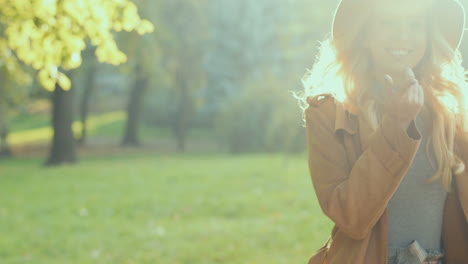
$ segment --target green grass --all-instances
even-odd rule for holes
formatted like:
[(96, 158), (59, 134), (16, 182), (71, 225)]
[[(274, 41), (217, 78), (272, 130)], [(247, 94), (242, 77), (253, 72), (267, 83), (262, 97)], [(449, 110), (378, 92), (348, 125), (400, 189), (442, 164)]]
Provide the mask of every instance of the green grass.
[[(98, 125), (95, 129), (91, 131), (90, 136), (99, 137), (104, 137), (112, 139), (121, 139), (124, 132), (125, 126), (125, 119), (119, 119), (106, 124)], [(139, 129), (141, 138), (144, 139), (165, 138), (169, 138), (173, 137), (170, 130), (166, 128), (162, 128), (154, 127), (142, 124)]]
[(27, 131), (27, 130), (50, 126), (50, 119), (49, 115), (41, 114), (22, 114), (20, 115), (16, 115), (12, 120), (10, 126), (10, 130), (15, 132), (20, 131)]
[[(9, 143), (13, 145), (22, 144), (33, 144), (50, 142), (53, 132), (50, 123), (50, 117), (45, 114), (22, 114), (14, 117), (11, 122), (10, 127)], [(88, 119), (88, 137), (93, 138), (112, 140), (119, 142), (123, 136), (125, 125), (125, 112), (120, 111), (91, 115)], [(142, 141), (165, 140), (174, 138), (173, 132), (168, 128), (157, 127), (142, 123), (139, 129), (139, 134)], [(200, 140), (213, 140), (213, 132), (206, 129), (191, 128), (188, 137)], [(77, 138), (81, 132), (81, 122), (75, 122), (73, 126)]]
[(170, 155), (157, 154), (150, 156), (83, 157), (79, 165), (54, 168), (42, 168), (42, 158), (0, 160), (0, 263), (61, 263), (153, 263), (172, 264), (179, 263), (196, 264), (225, 263), (306, 263), (308, 258), (328, 237), (332, 224), (321, 212), (316, 201), (304, 156), (293, 157), (286, 160), (280, 155), (245, 155), (241, 156), (203, 155)]
[[(33, 144), (46, 142), (50, 142), (53, 134), (52, 127), (50, 126), (50, 122), (47, 122), (48, 116), (44, 114), (34, 114), (32, 115), (19, 115), (12, 119), (10, 127), (11, 132), (9, 136), (9, 143), (13, 145), (20, 144)], [(105, 135), (112, 138), (115, 135), (121, 135), (123, 132), (123, 126), (125, 118), (125, 112), (111, 112), (102, 114), (89, 116), (87, 124), (89, 136), (101, 136)], [(73, 127), (74, 131), (78, 138), (81, 131), (82, 122), (74, 122)], [(119, 124), (122, 128), (120, 131), (107, 129), (109, 127), (114, 128), (115, 124)]]

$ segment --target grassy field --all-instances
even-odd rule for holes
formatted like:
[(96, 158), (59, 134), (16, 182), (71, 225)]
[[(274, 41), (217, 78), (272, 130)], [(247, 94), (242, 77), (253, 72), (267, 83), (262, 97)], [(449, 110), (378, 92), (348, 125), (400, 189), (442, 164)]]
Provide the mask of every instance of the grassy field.
[[(23, 114), (17, 115), (10, 121), (10, 133), (8, 138), (8, 142), (14, 149), (18, 147), (27, 147), (48, 146), (52, 138), (53, 132), (50, 126), (50, 116), (46, 113), (40, 113), (36, 114)], [(122, 140), (125, 127), (125, 113), (120, 111), (97, 114), (93, 114), (89, 117), (87, 126), (88, 130), (88, 142), (90, 146), (102, 145), (109, 146), (118, 146)], [(148, 124), (142, 123), (139, 129), (139, 134), (144, 146), (158, 147), (167, 151), (174, 151), (177, 145), (173, 133), (170, 128), (155, 127)], [(187, 135), (188, 149), (200, 149), (199, 144), (204, 145), (210, 145), (207, 147), (202, 147), (201, 149), (219, 149), (214, 139), (216, 137), (212, 132), (197, 128), (192, 128)], [(82, 124), (76, 120), (73, 125), (73, 129), (77, 138), (80, 138)]]
[(0, 263), (61, 263), (157, 263), (168, 264), (185, 263), (189, 264), (232, 263), (306, 263), (308, 258), (327, 238), (332, 226), (331, 222), (322, 215), (317, 203), (308, 174), (305, 156), (297, 156), (286, 159), (280, 155), (251, 155), (233, 156), (209, 154), (153, 154), (126, 154), (108, 157), (82, 156), (79, 165), (51, 168), (42, 168), (43, 158), (19, 158), (0, 161)]

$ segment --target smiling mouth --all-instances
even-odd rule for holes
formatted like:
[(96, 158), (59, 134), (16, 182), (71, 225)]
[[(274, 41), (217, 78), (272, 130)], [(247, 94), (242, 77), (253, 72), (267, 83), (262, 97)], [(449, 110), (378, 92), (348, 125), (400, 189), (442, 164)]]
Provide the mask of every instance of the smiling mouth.
[(386, 49), (387, 52), (393, 56), (398, 57), (408, 56), (408, 55), (412, 53), (412, 50), (408, 49)]

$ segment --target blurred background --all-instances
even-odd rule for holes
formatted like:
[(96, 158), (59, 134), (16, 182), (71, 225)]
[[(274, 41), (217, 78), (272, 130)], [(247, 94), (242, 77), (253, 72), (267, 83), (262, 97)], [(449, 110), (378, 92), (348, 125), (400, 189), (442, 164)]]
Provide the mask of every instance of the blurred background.
[[(292, 93), (302, 91), (301, 78), (314, 62), (318, 45), (329, 33), (337, 0), (124, 0), (102, 1), (74, 0), (4, 0), (0, 9), (0, 263), (304, 263), (328, 238), (332, 225), (321, 212), (316, 200), (307, 167), (306, 140), (301, 111)], [(468, 47), (466, 39), (459, 48), (468, 60)], [(468, 0), (461, 1), (468, 7)]]

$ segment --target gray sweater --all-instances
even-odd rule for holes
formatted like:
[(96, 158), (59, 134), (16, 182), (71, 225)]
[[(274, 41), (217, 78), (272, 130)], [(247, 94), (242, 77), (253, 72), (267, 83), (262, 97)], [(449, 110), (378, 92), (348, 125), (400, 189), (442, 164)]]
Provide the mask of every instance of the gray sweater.
[(422, 140), (413, 162), (398, 188), (392, 197), (388, 204), (388, 219), (389, 235), (388, 239), (389, 255), (389, 264), (395, 263), (396, 256), (401, 249), (407, 247), (415, 240), (420, 244), (423, 249), (430, 250), (441, 250), (441, 246), (440, 242), (442, 229), (443, 212), (447, 193), (443, 188), (440, 180), (429, 184), (425, 183), (425, 180), (431, 178), (436, 172), (436, 163), (432, 149), (429, 150), (429, 157), (426, 153), (426, 145), (428, 137), (430, 134), (431, 120), (428, 114), (421, 113), (416, 120), (416, 124), (422, 135)]

